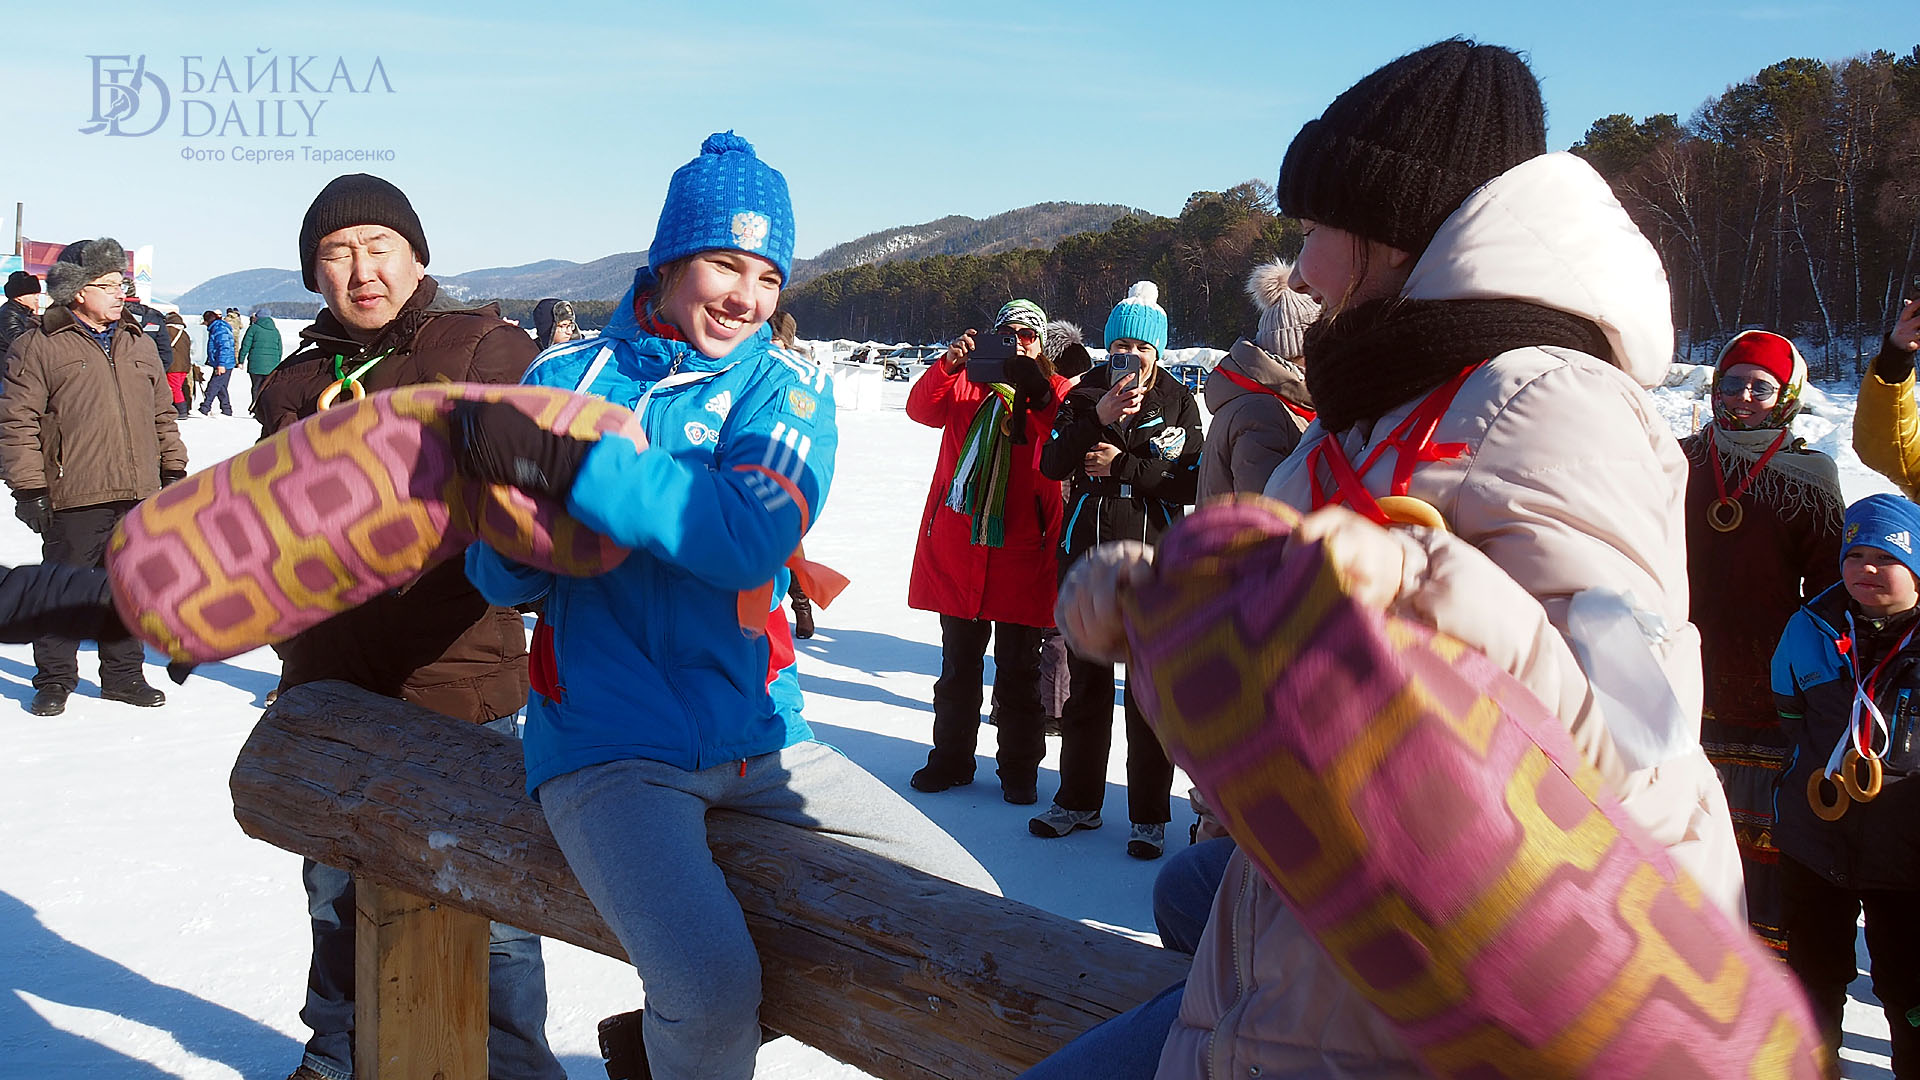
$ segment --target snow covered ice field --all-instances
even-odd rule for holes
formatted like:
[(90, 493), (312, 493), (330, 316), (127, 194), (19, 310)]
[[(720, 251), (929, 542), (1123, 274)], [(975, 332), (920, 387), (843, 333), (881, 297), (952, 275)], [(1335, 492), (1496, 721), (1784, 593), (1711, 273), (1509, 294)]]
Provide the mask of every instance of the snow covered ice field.
[[(297, 856), (243, 836), (233, 819), (226, 781), (236, 753), (277, 679), (277, 660), (268, 649), (202, 668), (178, 688), (152, 663), (147, 676), (169, 694), (167, 706), (149, 711), (100, 700), (91, 645), (82, 647), (80, 687), (62, 717), (29, 717), (33, 664), (28, 646), (0, 646), (0, 728), (6, 744), (0, 775), (0, 1078), (102, 1077), (280, 1080), (297, 1064), (306, 1031), (299, 1021), (310, 942)], [(906, 778), (924, 761), (939, 654), (937, 619), (904, 606), (914, 538), (940, 436), (902, 413), (907, 383), (882, 383), (874, 368), (843, 368), (840, 454), (833, 494), (808, 543), (809, 555), (850, 574), (854, 585), (819, 617), (819, 635), (798, 645), (810, 720), (821, 738), (838, 746), (959, 838), (1014, 898), (1122, 933), (1154, 941), (1148, 891), (1158, 866), (1125, 856), (1123, 827), (1046, 841), (1029, 836), (1024, 823), (1035, 809), (1004, 804), (992, 779), (992, 731), (982, 731), (983, 783), (930, 796), (910, 791)], [(593, 1039), (599, 1018), (640, 1004), (640, 983), (628, 965), (548, 941), (549, 1036), (573, 1080), (604, 1077)], [(1848, 499), (1892, 487), (1860, 466), (1848, 445), (1853, 404), (1851, 388), (1819, 394), (1795, 431), (1839, 460)], [(1861, 979), (1849, 1008), (1846, 1077), (1889, 1077), (1885, 1021)], [(196, 470), (251, 445), (258, 427), (244, 415), (245, 379), (234, 380), (235, 418), (195, 418), (180, 425)], [(863, 1074), (783, 1038), (762, 1048), (759, 1077), (819, 1080)], [(1699, 377), (1682, 368), (1654, 400), (1679, 434), (1694, 426)], [(0, 563), (39, 562), (39, 540), (9, 514), (0, 515)], [(1116, 723), (1107, 805), (1124, 819), (1124, 725)], [(1041, 777), (1042, 807), (1057, 783), (1058, 740), (1050, 739)], [(1189, 819), (1178, 807), (1168, 838), (1177, 845)]]

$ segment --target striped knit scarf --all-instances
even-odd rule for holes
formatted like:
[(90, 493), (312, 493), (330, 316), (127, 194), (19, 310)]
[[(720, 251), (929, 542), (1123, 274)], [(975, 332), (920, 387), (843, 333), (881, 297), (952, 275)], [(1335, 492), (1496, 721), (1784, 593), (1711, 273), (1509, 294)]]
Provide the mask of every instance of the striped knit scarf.
[(1006, 422), (1015, 390), (1006, 384), (988, 384), (991, 395), (978, 409), (961, 446), (945, 506), (971, 518), (971, 543), (992, 548), (1003, 547), (1005, 538), (1004, 510), (1011, 473), (1012, 440)]

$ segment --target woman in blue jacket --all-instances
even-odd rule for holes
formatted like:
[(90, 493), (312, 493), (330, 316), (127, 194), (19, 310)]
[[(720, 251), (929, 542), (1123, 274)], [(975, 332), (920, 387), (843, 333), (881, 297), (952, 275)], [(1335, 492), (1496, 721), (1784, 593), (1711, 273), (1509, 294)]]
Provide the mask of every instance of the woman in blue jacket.
[[(760, 969), (746, 923), (707, 847), (705, 813), (723, 807), (814, 830), (971, 886), (995, 891), (993, 878), (956, 842), (865, 771), (810, 736), (791, 659), (773, 660), (767, 622), (788, 585), (786, 564), (825, 502), (837, 445), (832, 390), (826, 370), (771, 343), (767, 328), (792, 262), (793, 224), (786, 182), (743, 141), (727, 132), (708, 137), (698, 157), (675, 172), (645, 266), (601, 337), (551, 347), (530, 366), (525, 382), (594, 394), (638, 413), (648, 447), (614, 434), (589, 443), (547, 433), (510, 405), (465, 403), (454, 413), (455, 451), (470, 475), (558, 498), (580, 522), (633, 551), (619, 567), (594, 578), (566, 578), (511, 563), (483, 544), (468, 551), (468, 574), (489, 601), (509, 606), (544, 599), (543, 623), (535, 638), (525, 746), (528, 782), (575, 874), (632, 959), (646, 987), (643, 1041), (655, 1077), (750, 1078), (759, 1041)], [(743, 594), (759, 601), (747, 618)]]

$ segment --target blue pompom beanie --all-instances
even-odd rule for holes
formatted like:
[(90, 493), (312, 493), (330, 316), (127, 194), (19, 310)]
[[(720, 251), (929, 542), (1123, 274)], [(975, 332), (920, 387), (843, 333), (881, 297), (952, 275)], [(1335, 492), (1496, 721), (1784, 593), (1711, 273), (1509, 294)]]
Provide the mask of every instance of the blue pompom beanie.
[(649, 265), (657, 274), (666, 264), (698, 252), (717, 249), (739, 250), (769, 260), (789, 281), (794, 243), (794, 223), (787, 183), (781, 173), (762, 162), (747, 141), (729, 132), (711, 134), (703, 143), (700, 155), (677, 170), (673, 175), (649, 252)]
[(1920, 558), (1915, 557), (1916, 543), (1920, 543), (1920, 506), (1898, 495), (1883, 493), (1866, 497), (1848, 506), (1844, 519), (1841, 558), (1843, 563), (1847, 551), (1857, 546), (1873, 546), (1888, 552), (1920, 578)]
[(1157, 354), (1165, 354), (1168, 334), (1168, 319), (1165, 311), (1157, 304), (1158, 288), (1153, 282), (1143, 281), (1134, 284), (1124, 299), (1113, 308), (1105, 327), (1105, 339), (1108, 346), (1115, 340), (1124, 338), (1142, 341), (1153, 346)]

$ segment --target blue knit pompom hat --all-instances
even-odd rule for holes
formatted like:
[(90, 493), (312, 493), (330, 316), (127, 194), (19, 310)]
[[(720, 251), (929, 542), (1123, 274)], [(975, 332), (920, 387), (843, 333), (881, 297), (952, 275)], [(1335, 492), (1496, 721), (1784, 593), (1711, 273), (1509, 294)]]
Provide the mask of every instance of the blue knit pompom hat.
[(673, 175), (649, 252), (649, 266), (656, 272), (679, 258), (709, 250), (733, 249), (763, 258), (776, 265), (784, 280), (789, 280), (794, 242), (794, 223), (787, 183), (781, 173), (762, 162), (747, 141), (729, 132), (711, 134), (703, 143), (700, 155), (677, 170)]
[(1157, 303), (1159, 293), (1156, 285), (1150, 281), (1134, 283), (1124, 299), (1113, 308), (1105, 327), (1105, 337), (1108, 348), (1116, 339), (1127, 338), (1145, 342), (1153, 346), (1157, 354), (1165, 353), (1168, 333), (1168, 319), (1165, 311)]
[(1916, 555), (1920, 541), (1920, 506), (1898, 495), (1882, 493), (1865, 497), (1848, 507), (1844, 516), (1841, 558), (1843, 566), (1846, 552), (1857, 546), (1872, 546), (1886, 551), (1920, 578), (1920, 556)]

